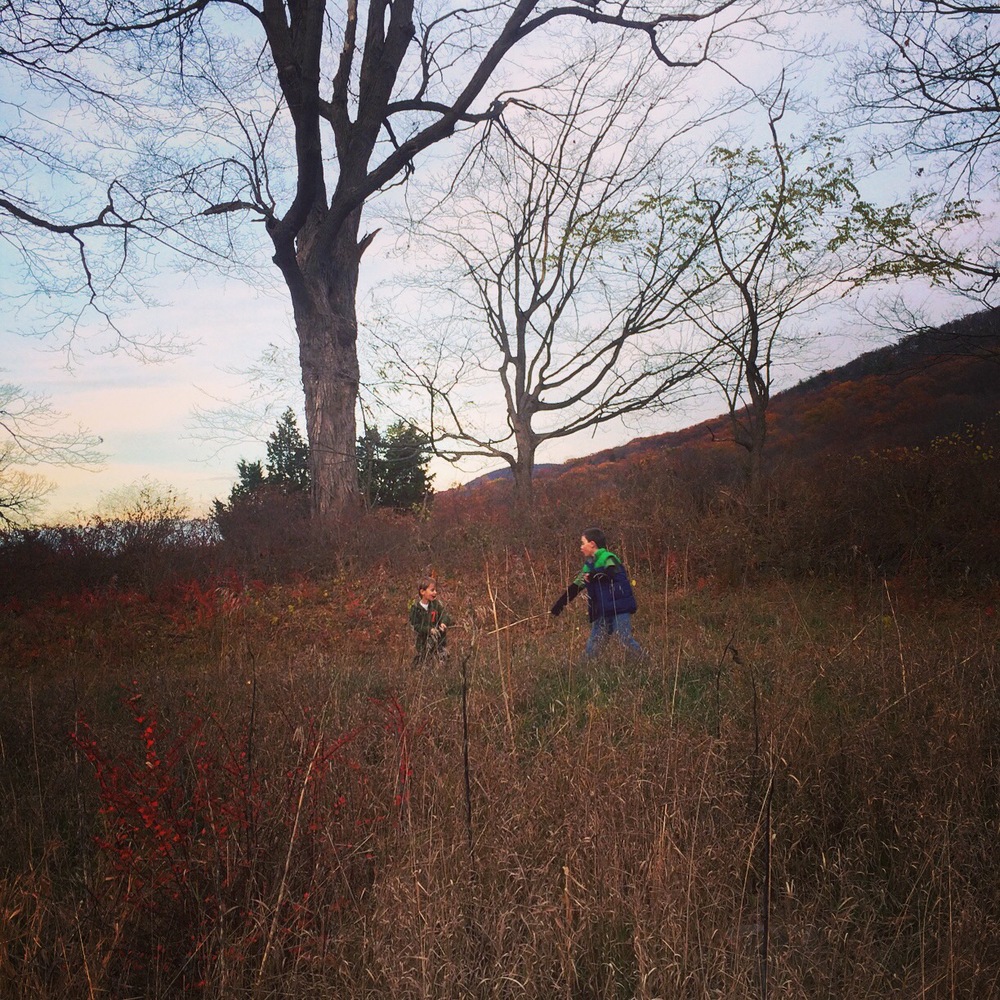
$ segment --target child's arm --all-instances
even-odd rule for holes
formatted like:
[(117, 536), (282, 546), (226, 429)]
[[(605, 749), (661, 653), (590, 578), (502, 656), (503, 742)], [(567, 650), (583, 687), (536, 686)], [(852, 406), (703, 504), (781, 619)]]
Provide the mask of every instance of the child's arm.
[(584, 588), (582, 584), (574, 581), (565, 590), (554, 604), (550, 610), (551, 615), (557, 617), (560, 615), (568, 603), (574, 599)]
[(566, 605), (576, 597), (586, 586), (591, 574), (592, 566), (589, 560), (581, 569), (555, 603), (550, 610), (550, 614), (557, 617), (565, 609)]

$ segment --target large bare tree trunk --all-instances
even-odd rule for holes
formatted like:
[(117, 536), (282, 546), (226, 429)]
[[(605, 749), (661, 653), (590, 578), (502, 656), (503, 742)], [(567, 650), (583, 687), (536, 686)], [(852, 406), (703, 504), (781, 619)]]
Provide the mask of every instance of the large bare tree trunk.
[(314, 513), (324, 515), (350, 507), (357, 497), (355, 404), (359, 386), (359, 368), (355, 344), (357, 327), (353, 317), (337, 314), (324, 315), (317, 313), (304, 322), (297, 323), (307, 430), (309, 439)]
[(512, 469), (514, 505), (518, 511), (528, 512), (533, 498), (533, 471), (538, 440), (530, 425), (530, 416), (514, 420), (516, 448), (516, 461)]
[(309, 441), (314, 513), (323, 516), (349, 509), (358, 501), (355, 410), (360, 379), (357, 345), (356, 298), (360, 259), (371, 237), (357, 242), (360, 210), (352, 213), (330, 238), (300, 238), (293, 281), (299, 286), (292, 290), (305, 402), (306, 427)]

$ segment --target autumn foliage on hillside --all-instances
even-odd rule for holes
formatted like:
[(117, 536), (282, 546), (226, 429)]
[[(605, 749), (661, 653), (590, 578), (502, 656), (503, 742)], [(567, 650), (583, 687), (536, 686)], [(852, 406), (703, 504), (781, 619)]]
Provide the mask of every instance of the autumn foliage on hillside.
[[(901, 446), (927, 446), (933, 439), (989, 424), (1000, 408), (997, 386), (1000, 375), (1000, 310), (990, 310), (872, 351), (836, 369), (825, 371), (773, 396), (769, 409), (768, 464), (778, 469), (789, 460), (821, 459), (832, 452), (854, 454)], [(647, 437), (570, 462), (554, 472), (690, 449), (732, 452), (732, 437), (725, 414), (678, 431)]]

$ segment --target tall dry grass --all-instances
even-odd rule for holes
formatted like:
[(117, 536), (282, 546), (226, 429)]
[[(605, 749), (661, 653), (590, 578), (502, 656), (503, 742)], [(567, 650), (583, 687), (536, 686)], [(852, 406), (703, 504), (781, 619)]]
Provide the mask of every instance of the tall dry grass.
[[(971, 469), (996, 471), (974, 449), (957, 446), (934, 476), (923, 454), (896, 455), (874, 470), (846, 463), (832, 482), (791, 474), (761, 508), (749, 510), (730, 481), (695, 458), (541, 482), (532, 514), (515, 513), (502, 486), (441, 498), (426, 518), (381, 514), (308, 530), (292, 546), (255, 538), (245, 552), (206, 547), (200, 572), (191, 553), (111, 583), (107, 553), (72, 549), (74, 587), (59, 586), (58, 558), (45, 556), (46, 585), (3, 600), (0, 627), (0, 997), (491, 998), (976, 998), (1000, 995), (1000, 882), (997, 878), (1000, 631), (996, 617), (995, 530)], [(579, 530), (603, 523), (636, 579), (641, 608), (634, 625), (649, 659), (580, 659), (588, 628), (580, 601), (556, 621), (546, 611), (578, 564)], [(432, 569), (455, 619), (448, 662), (413, 671), (405, 612), (418, 576)], [(952, 506), (914, 503), (919, 485), (965, 484)], [(36, 536), (12, 551), (25, 574), (38, 561)]]
[[(963, 598), (929, 604), (890, 583), (859, 591), (839, 583), (724, 585), (702, 578), (640, 574), (637, 631), (651, 658), (638, 664), (615, 654), (581, 663), (585, 624), (574, 615), (539, 619), (573, 558), (568, 544), (538, 556), (512, 549), (486, 556), (477, 573), (445, 576), (446, 595), (459, 618), (449, 663), (413, 673), (403, 623), (409, 578), (325, 579), (252, 591), (185, 629), (146, 612), (142, 648), (121, 637), (139, 617), (101, 620), (104, 646), (66, 648), (57, 622), (41, 662), (3, 670), (0, 992), (11, 997), (171, 996), (342, 997), (980, 997), (998, 991), (1000, 891), (994, 870), (997, 828), (998, 630), (993, 609)], [(383, 608), (380, 621), (347, 613), (346, 595)], [(138, 776), (101, 793), (110, 769)], [(181, 839), (165, 845), (143, 816)], [(170, 759), (171, 781), (144, 779)], [(156, 717), (156, 756), (150, 759), (148, 724)], [(98, 751), (88, 759), (82, 726)]]

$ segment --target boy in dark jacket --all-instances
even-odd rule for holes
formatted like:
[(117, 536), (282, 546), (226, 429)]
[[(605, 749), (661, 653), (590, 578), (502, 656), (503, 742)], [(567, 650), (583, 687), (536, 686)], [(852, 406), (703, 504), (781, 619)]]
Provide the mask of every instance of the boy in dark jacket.
[(420, 664), (432, 657), (447, 659), (446, 638), (446, 628), (453, 623), (451, 617), (437, 598), (437, 583), (433, 577), (424, 577), (418, 583), (418, 599), (411, 604), (409, 615), (409, 622), (414, 631), (416, 640), (416, 650), (413, 662), (415, 666)]
[(557, 617), (582, 590), (587, 590), (589, 619), (592, 624), (591, 633), (586, 644), (585, 655), (591, 657), (597, 654), (610, 636), (614, 635), (630, 652), (645, 657), (645, 652), (632, 634), (631, 616), (638, 609), (628, 574), (620, 559), (607, 549), (605, 533), (600, 529), (590, 528), (582, 533), (580, 546), (585, 562), (579, 573), (551, 608), (551, 614)]

